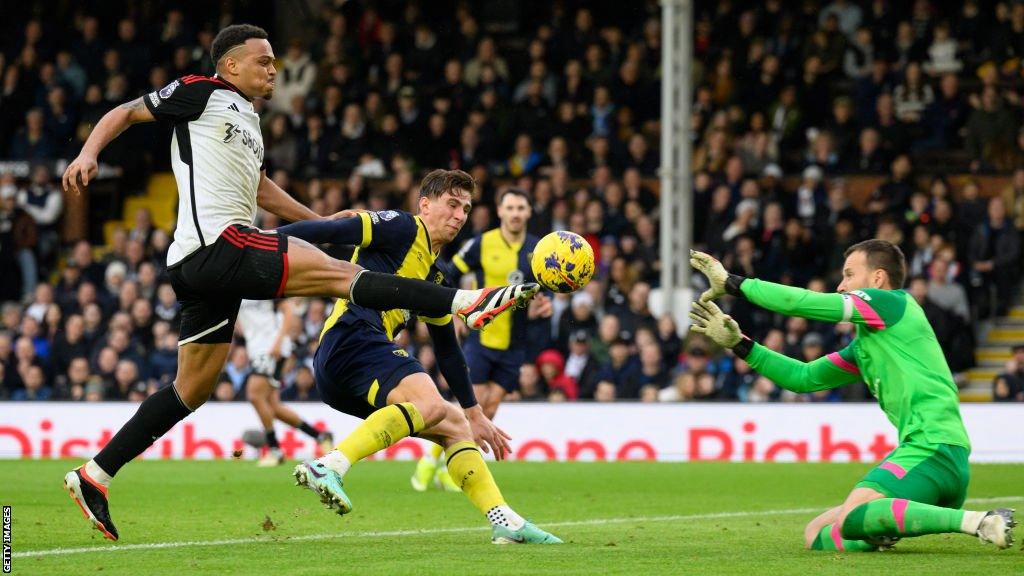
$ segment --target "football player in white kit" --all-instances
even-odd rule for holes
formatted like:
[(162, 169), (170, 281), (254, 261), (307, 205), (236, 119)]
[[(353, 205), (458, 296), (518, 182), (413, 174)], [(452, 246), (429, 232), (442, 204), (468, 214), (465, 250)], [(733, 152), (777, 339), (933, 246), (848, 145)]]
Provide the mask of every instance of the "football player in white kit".
[(243, 23), (222, 28), (211, 44), (211, 58), (216, 69), (215, 76), (186, 75), (160, 89), (108, 111), (96, 124), (77, 157), (69, 164), (62, 178), (65, 192), (79, 195), (98, 173), (98, 157), (102, 150), (132, 124), (158, 120), (174, 126), (170, 154), (179, 196), (178, 215), (173, 242), (168, 251), (167, 273), (181, 306), (182, 321), (179, 335), (178, 368), (175, 381), (147, 398), (129, 420), (91, 460), (64, 475), (65, 488), (89, 521), (111, 541), (119, 537), (109, 512), (108, 486), (117, 472), (210, 398), (226, 361), (241, 300), (307, 296), (346, 298), (372, 310), (410, 309), (434, 318), (455, 313), (472, 329), (480, 329), (502, 313), (531, 299), (540, 288), (534, 284), (460, 291), (422, 280), (365, 270), (355, 264), (334, 259), (307, 242), (276, 231), (265, 231), (253, 227), (257, 206), (293, 223), (347, 216), (321, 217), (283, 190), (266, 176), (260, 120), (252, 100), (272, 98), (277, 72), (273, 50), (264, 29)]
[(282, 464), (284, 460), (273, 425), (275, 419), (296, 428), (317, 441), (323, 452), (329, 452), (333, 447), (333, 437), (329, 431), (319, 431), (306, 422), (293, 410), (280, 401), (280, 376), (284, 360), (292, 354), (293, 342), (289, 334), (298, 319), (294, 316), (292, 300), (286, 299), (278, 302), (275, 310), (275, 300), (242, 300), (237, 319), (241, 330), (252, 370), (246, 381), (246, 397), (255, 409), (262, 425), (268, 450), (258, 461), (259, 467), (270, 467)]

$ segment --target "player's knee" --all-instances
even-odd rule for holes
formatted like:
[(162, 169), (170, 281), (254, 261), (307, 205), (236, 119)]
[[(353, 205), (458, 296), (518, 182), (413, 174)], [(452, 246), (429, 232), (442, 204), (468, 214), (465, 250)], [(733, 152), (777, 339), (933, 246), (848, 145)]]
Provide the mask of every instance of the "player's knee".
[(414, 401), (413, 404), (419, 412), (425, 424), (425, 428), (429, 428), (441, 422), (447, 418), (447, 408), (448, 404), (438, 395), (437, 399), (431, 398), (427, 398)]

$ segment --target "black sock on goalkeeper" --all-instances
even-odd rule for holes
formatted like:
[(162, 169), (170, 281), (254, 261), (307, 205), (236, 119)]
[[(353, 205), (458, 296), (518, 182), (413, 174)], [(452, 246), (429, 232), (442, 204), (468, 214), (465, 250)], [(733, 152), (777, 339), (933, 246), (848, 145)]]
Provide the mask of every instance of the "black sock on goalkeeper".
[(395, 275), (364, 270), (351, 283), (349, 299), (355, 304), (377, 310), (406, 309), (416, 311), (432, 317), (442, 317), (452, 312), (452, 306), (457, 290), (421, 280), (400, 277)]
[(180, 399), (172, 384), (159, 390), (142, 402), (137, 411), (92, 460), (110, 476), (115, 476), (122, 466), (142, 453), (176, 424), (192, 412)]

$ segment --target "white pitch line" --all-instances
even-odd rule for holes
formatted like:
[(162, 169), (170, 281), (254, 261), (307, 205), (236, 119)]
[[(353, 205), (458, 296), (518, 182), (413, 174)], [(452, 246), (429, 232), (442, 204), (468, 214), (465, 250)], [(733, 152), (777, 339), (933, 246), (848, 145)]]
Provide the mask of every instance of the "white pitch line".
[[(280, 537), (271, 536), (200, 541), (188, 541), (49, 549), (14, 552), (13, 558), (42, 557), (81, 554), (96, 552), (109, 552), (237, 545), (241, 544), (280, 543), (326, 540), (342, 538), (371, 538), (444, 534), (481, 531), (489, 527), (483, 526), (428, 529), (347, 532)], [(604, 518), (544, 523), (546, 527), (601, 525), (640, 522), (663, 522), (786, 515), (819, 512), (828, 506), (751, 511), (745, 511), (639, 517)], [(978, 503), (1024, 501), (1024, 495), (985, 498), (971, 498), (967, 502)]]

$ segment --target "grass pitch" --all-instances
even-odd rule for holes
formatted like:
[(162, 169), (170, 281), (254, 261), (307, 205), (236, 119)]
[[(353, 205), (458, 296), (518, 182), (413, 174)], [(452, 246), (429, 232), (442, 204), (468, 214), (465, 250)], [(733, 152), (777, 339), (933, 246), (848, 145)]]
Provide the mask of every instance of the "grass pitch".
[[(493, 546), (485, 519), (459, 494), (412, 492), (409, 483), (413, 462), (368, 462), (356, 466), (345, 482), (356, 509), (343, 518), (324, 509), (311, 492), (292, 486), (291, 465), (261, 470), (248, 461), (136, 462), (124, 468), (112, 487), (112, 512), (122, 539), (110, 544), (87, 523), (62, 488), (62, 476), (76, 461), (0, 461), (0, 504), (13, 506), (14, 574), (332, 574), (558, 574), (878, 574), (882, 573), (1011, 574), (1024, 572), (1024, 555), (1019, 546), (1001, 552), (963, 535), (942, 535), (903, 540), (893, 552), (839, 554), (803, 551), (802, 526), (821, 510), (839, 503), (869, 464), (599, 463), (501, 463), (492, 467), (508, 501), (517, 511), (566, 540), (564, 546)], [(1024, 508), (1024, 465), (974, 465), (968, 508), (981, 509), (1003, 506)]]

